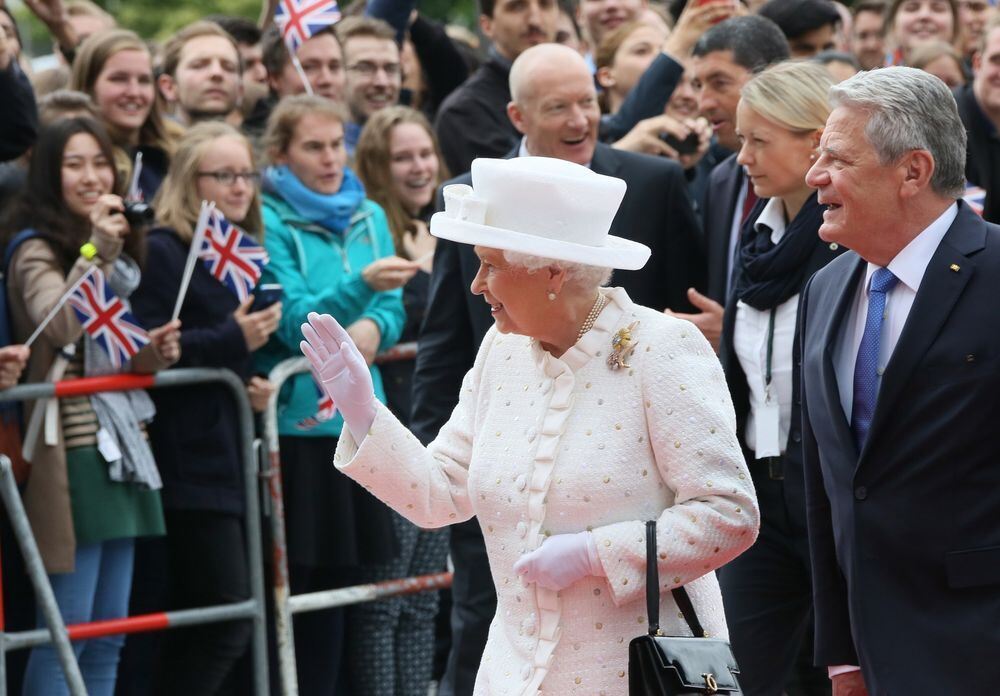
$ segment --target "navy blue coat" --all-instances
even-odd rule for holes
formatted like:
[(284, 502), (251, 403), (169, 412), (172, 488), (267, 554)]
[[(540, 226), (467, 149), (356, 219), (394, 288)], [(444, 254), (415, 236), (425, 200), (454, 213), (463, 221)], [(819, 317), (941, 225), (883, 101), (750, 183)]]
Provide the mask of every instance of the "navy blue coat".
[[(164, 484), (162, 499), (166, 508), (243, 513), (243, 483), (237, 412), (228, 388), (217, 383), (155, 390), (150, 391), (158, 412), (149, 429), (152, 447)], [(201, 262), (197, 261), (181, 311), (181, 357), (176, 367), (228, 368), (245, 380), (250, 376), (250, 356), (242, 331), (232, 315), (239, 304), (236, 296), (212, 276)], [(147, 260), (140, 286), (130, 298), (135, 315), (145, 327), (160, 326), (170, 320), (189, 248), (172, 229), (156, 228), (149, 232)]]
[(987, 223), (960, 201), (958, 214), (930, 261), (897, 344), (884, 373), (868, 438), (859, 453), (840, 399), (833, 358), (867, 265), (856, 253), (845, 253), (815, 274), (805, 288), (801, 306), (803, 460), (816, 618), (815, 654), (818, 665), (860, 664), (871, 696), (914, 696), (968, 693), (997, 693), (1000, 681), (1000, 493), (1000, 319), (996, 300), (1000, 287), (1000, 227)]

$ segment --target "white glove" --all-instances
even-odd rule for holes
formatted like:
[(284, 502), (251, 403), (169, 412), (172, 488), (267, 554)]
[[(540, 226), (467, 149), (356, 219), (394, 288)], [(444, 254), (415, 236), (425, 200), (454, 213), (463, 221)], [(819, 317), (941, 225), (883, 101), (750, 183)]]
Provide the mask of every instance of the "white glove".
[(305, 340), (300, 343), (301, 350), (310, 361), (313, 371), (339, 411), (356, 442), (360, 443), (366, 436), (374, 420), (376, 413), (374, 391), (370, 372), (366, 362), (346, 331), (331, 315), (308, 314), (309, 323), (301, 325)]
[(555, 535), (547, 538), (539, 548), (522, 556), (513, 566), (514, 572), (522, 577), (528, 582), (534, 582), (543, 587), (557, 591), (564, 589), (586, 576), (605, 577), (592, 533), (587, 531), (579, 533)]

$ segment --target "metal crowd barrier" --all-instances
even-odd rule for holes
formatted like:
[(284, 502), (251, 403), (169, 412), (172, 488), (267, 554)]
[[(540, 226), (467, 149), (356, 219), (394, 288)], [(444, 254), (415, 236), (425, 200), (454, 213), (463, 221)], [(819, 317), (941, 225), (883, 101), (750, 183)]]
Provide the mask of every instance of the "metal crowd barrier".
[[(262, 474), (268, 484), (272, 538), (274, 611), (278, 661), (283, 696), (298, 696), (294, 641), (292, 629), (292, 618), (294, 614), (356, 604), (392, 596), (451, 587), (452, 574), (447, 572), (291, 596), (289, 589), (279, 440), (277, 420), (277, 400), (282, 386), (291, 376), (310, 371), (306, 358), (290, 358), (275, 366), (268, 377), (275, 388), (266, 408), (264, 422), (264, 435), (268, 452), (269, 469)], [(416, 353), (416, 343), (403, 343), (377, 356), (376, 363), (383, 363), (398, 360), (412, 359)]]
[(127, 374), (20, 385), (0, 392), (0, 402), (22, 401), (45, 398), (89, 395), (102, 392), (173, 387), (207, 383), (221, 383), (229, 388), (235, 400), (239, 419), (241, 450), (244, 466), (247, 554), (252, 598), (243, 601), (207, 607), (157, 613), (65, 626), (57, 606), (14, 481), (10, 460), (0, 454), (0, 491), (19, 544), (37, 597), (49, 628), (13, 633), (4, 632), (3, 618), (0, 610), (0, 696), (7, 695), (6, 652), (54, 642), (72, 696), (86, 696), (86, 691), (70, 641), (117, 634), (127, 634), (242, 619), (253, 619), (252, 653), (254, 690), (258, 696), (265, 696), (269, 691), (262, 552), (253, 415), (244, 384), (233, 372), (224, 369), (188, 368), (164, 371), (151, 376)]

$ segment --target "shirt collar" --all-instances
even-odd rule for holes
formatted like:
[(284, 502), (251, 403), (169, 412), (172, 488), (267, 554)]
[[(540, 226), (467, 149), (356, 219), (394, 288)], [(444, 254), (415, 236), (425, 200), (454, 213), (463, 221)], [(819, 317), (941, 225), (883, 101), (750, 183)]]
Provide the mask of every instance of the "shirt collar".
[[(937, 218), (895, 256), (887, 267), (900, 282), (916, 293), (932, 257), (958, 214), (958, 205), (954, 202)], [(871, 276), (880, 267), (870, 262), (867, 264), (865, 288), (869, 287)]]
[[(527, 144), (527, 140), (526, 136), (522, 136), (519, 146), (517, 156), (520, 157), (527, 157), (532, 155), (528, 149)], [(592, 168), (592, 160), (586, 164), (588, 169)]]
[(771, 231), (770, 237), (772, 242), (777, 245), (783, 237), (786, 230), (786, 226), (784, 208), (780, 198), (776, 197), (769, 199), (754, 224), (755, 229), (759, 232), (763, 226)]

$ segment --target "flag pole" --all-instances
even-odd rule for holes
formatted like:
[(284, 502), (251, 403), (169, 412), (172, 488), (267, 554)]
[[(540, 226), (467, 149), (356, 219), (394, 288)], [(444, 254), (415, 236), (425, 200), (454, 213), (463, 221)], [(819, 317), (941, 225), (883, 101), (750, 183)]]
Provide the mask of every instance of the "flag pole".
[(311, 96), (313, 96), (314, 92), (295, 51), (291, 47), (286, 45), (293, 65), (302, 83), (306, 93)]
[(95, 270), (101, 270), (96, 266), (92, 266), (71, 286), (69, 290), (64, 293), (31, 335), (24, 344), (26, 347), (30, 347), (34, 341), (38, 338), (47, 326), (54, 318), (62, 308), (66, 301)]
[(186, 294), (195, 263), (201, 250), (202, 242), (209, 217), (215, 207), (215, 203), (202, 201), (202, 207), (196, 225), (180, 286), (171, 318), (171, 322), (177, 319)]
[(139, 181), (143, 165), (143, 155), (141, 151), (137, 151), (135, 156), (131, 179), (126, 200), (130, 202), (137, 202), (142, 200), (140, 194)]

